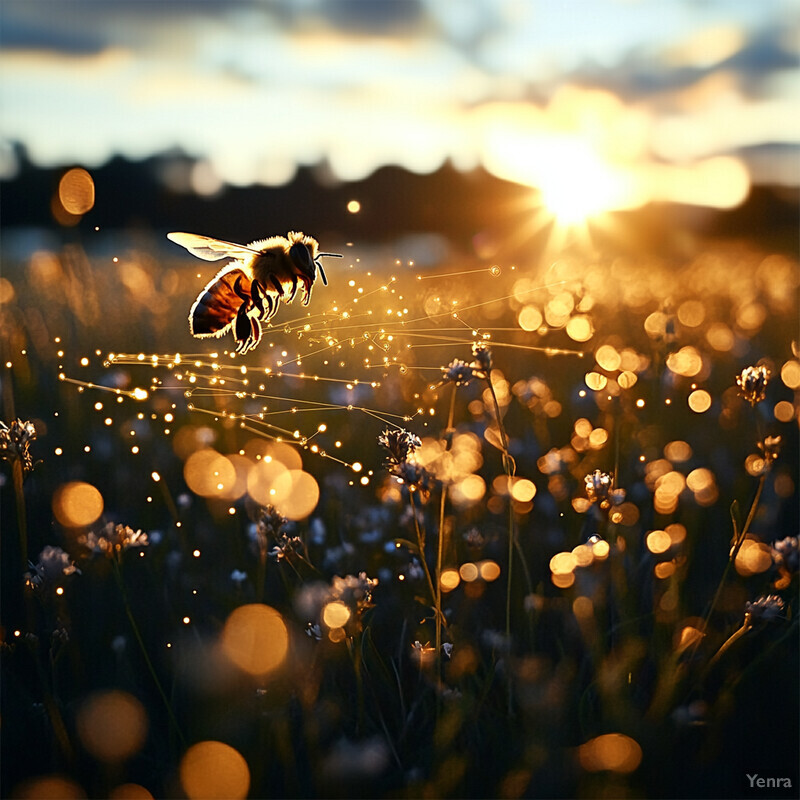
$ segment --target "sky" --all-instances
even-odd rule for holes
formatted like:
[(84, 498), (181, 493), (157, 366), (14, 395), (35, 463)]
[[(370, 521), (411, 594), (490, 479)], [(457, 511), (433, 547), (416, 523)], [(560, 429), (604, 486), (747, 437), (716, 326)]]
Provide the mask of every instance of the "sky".
[(281, 185), (291, 180), (299, 166), (325, 163), (336, 180), (357, 182), (387, 163), (425, 174), (449, 162), (462, 171), (482, 166), (495, 176), (538, 188), (551, 208), (566, 218), (666, 201), (729, 209), (743, 201), (753, 182), (800, 186), (800, 0), (322, 0), (232, 0), (201, 2), (133, 0), (4, 0), (0, 6), (0, 175), (14, 175), (14, 143), (21, 143), (36, 165), (97, 167), (117, 153), (133, 160), (177, 149), (198, 160), (186, 179), (192, 191), (211, 195), (224, 185)]

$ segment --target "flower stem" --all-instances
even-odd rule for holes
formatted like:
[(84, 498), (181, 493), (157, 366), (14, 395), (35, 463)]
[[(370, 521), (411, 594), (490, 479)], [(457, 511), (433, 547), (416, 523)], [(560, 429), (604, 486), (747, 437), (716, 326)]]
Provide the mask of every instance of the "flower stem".
[(24, 476), (23, 466), (22, 461), (18, 459), (13, 462), (13, 480), (15, 492), (17, 518), (20, 548), (20, 555), (22, 563), (22, 568), (21, 573), (25, 572), (28, 566), (28, 543), (25, 499), (23, 486)]
[(753, 627), (750, 613), (746, 613), (744, 622), (740, 628), (726, 640), (709, 662), (708, 669), (710, 669), (735, 642), (750, 631)]
[[(439, 532), (437, 546), (437, 558), (435, 576), (435, 602), (437, 611), (435, 631), (436, 629), (436, 636), (437, 670), (441, 664), (442, 627), (441, 620), (441, 577), (443, 558), (445, 531), (446, 486), (442, 482), (439, 519)], [(447, 450), (452, 446), (452, 438), (457, 386), (454, 382), (452, 392), (447, 425), (445, 433), (447, 440)]]
[(430, 572), (427, 563), (425, 555), (425, 538), (423, 529), (420, 526), (417, 516), (416, 503), (415, 505), (413, 491), (409, 490), (409, 500), (411, 505), (415, 528), (419, 547), (420, 559), (428, 584), (437, 619), (442, 619), (441, 610), (437, 603), (437, 597)]
[(745, 539), (756, 512), (766, 479), (766, 474), (761, 474), (754, 499), (741, 532), (737, 532), (737, 526), (734, 519), (734, 544), (730, 551), (729, 558), (710, 606), (702, 622), (701, 632), (705, 633), (711, 617), (721, 595), (726, 580), (734, 564), (739, 551)]
[(187, 748), (187, 742), (182, 733), (181, 729), (168, 698), (158, 677), (145, 645), (138, 626), (132, 612), (117, 557), (112, 559), (114, 575), (121, 593), (126, 614), (148, 669), (164, 704), (171, 722), (183, 747)]

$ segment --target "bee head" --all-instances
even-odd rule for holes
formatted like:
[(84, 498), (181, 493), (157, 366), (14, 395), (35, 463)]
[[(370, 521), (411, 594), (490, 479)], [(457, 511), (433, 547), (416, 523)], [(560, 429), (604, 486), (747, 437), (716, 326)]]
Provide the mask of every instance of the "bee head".
[(301, 241), (296, 241), (291, 246), (289, 250), (289, 254), (295, 266), (302, 272), (314, 280), (316, 276), (316, 265), (310, 249), (306, 244)]

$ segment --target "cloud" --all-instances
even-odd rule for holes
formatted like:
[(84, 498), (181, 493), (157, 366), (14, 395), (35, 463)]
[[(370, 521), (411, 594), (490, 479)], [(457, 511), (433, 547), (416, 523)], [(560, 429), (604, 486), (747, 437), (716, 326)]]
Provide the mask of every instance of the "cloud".
[[(625, 198), (653, 197), (653, 185), (672, 185), (713, 158), (759, 153), (750, 168), (772, 174), (767, 144), (797, 147), (800, 137), (792, 107), (799, 85), (785, 65), (797, 51), (799, 25), (785, 17), (788, 4), (660, 4), (599, 0), (581, 2), (581, 15), (555, 4), (503, 0), (391, 2), (382, 1), (261, 0), (192, 4), (170, 0), (158, 3), (105, 2), (35, 3), (6, 0), (2, 7), (3, 49), (0, 53), (0, 137), (23, 143), (38, 163), (98, 165), (117, 152), (136, 159), (176, 147), (201, 161), (205, 184), (279, 183), (290, 179), (298, 165), (326, 162), (341, 180), (358, 180), (386, 163), (421, 172), (433, 171), (447, 159), (463, 170), (481, 164), (504, 177), (532, 184), (553, 179), (524, 153), (541, 151), (555, 162), (571, 151), (585, 164), (597, 162), (640, 187)], [(498, 157), (498, 130), (517, 147), (515, 158)]]

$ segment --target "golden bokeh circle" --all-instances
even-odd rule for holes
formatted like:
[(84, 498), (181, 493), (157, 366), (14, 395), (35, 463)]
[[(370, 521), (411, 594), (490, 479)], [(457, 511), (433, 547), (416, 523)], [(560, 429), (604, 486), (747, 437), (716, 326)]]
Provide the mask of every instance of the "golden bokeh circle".
[(138, 752), (144, 742), (147, 733), (148, 723), (146, 712), (140, 701), (128, 693), (117, 690), (96, 692), (80, 707), (76, 720), (77, 732), (82, 744), (89, 753), (97, 759), (106, 763), (116, 763), (121, 762)]
[(226, 657), (243, 671), (255, 676), (264, 675), (275, 670), (285, 659), (288, 649), (288, 631), (282, 617), (275, 609), (263, 604), (249, 604), (236, 608), (227, 618), (220, 639), (221, 648)]
[(95, 200), (95, 187), (91, 175), (85, 170), (81, 168), (74, 168), (67, 171), (62, 177), (59, 183), (58, 192), (59, 200), (64, 210), (70, 214), (79, 216), (85, 214), (93, 208)]
[(65, 527), (82, 527), (90, 525), (96, 521), (103, 512), (104, 502), (101, 493), (94, 486), (85, 482), (75, 481), (66, 483), (59, 487), (53, 495), (52, 505), (53, 513), (60, 524)]
[(181, 786), (190, 800), (242, 800), (247, 796), (250, 785), (250, 774), (248, 766), (244, 758), (234, 747), (218, 741), (209, 740), (198, 743), (190, 747), (182, 758), (179, 771)]

